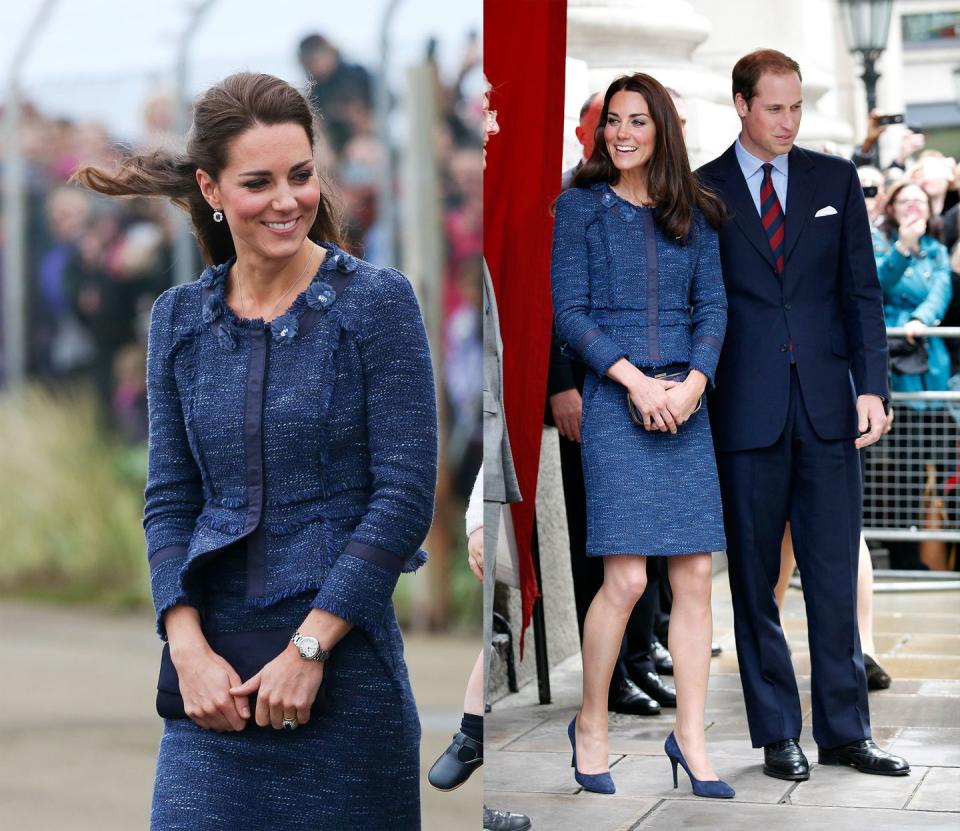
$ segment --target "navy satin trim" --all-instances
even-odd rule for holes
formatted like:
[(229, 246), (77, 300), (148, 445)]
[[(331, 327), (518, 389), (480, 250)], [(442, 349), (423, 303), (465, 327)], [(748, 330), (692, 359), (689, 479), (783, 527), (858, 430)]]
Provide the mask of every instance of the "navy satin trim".
[(400, 556), (388, 550), (355, 541), (350, 541), (345, 548), (344, 553), (362, 559), (378, 564), (398, 574), (402, 571), (403, 561)]
[(713, 347), (719, 351), (722, 347), (722, 341), (711, 336), (702, 336), (695, 339), (694, 344), (703, 343)]
[(576, 346), (576, 351), (581, 354), (585, 353), (587, 346), (603, 333), (599, 327), (594, 326), (583, 335)]
[(648, 358), (655, 365), (660, 359), (659, 332), (658, 327), (659, 320), (658, 297), (658, 265), (655, 224), (652, 211), (641, 211), (642, 216), (646, 249), (647, 281), (647, 324)]
[[(267, 363), (267, 332), (263, 329), (256, 329), (251, 332), (250, 340), (251, 350), (249, 363), (244, 412), (244, 428), (245, 482), (248, 504), (242, 536), (248, 535), (259, 525), (262, 515), (264, 497), (263, 472), (262, 424), (265, 380)], [(255, 585), (248, 570), (248, 597), (257, 596), (263, 592), (262, 570), (259, 586)], [(248, 567), (255, 564), (256, 556), (248, 556)]]
[(159, 549), (150, 556), (148, 561), (150, 566), (153, 567), (167, 560), (186, 556), (187, 550), (187, 546), (177, 545), (172, 545)]

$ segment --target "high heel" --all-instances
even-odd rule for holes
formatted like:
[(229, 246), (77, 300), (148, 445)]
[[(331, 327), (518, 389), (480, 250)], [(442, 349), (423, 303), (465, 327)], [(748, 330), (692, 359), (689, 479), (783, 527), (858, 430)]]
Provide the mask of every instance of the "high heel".
[(568, 734), (573, 752), (571, 764), (575, 772), (575, 779), (585, 790), (597, 793), (608, 794), (614, 794), (616, 789), (609, 771), (597, 774), (583, 774), (576, 767), (576, 735), (575, 728), (577, 716), (575, 715), (568, 727)]
[(681, 765), (689, 777), (694, 795), (703, 797), (728, 799), (735, 796), (735, 790), (722, 780), (700, 780), (694, 777), (688, 766), (676, 741), (674, 733), (671, 732), (665, 742), (664, 749), (672, 765), (674, 788), (678, 788), (677, 764)]

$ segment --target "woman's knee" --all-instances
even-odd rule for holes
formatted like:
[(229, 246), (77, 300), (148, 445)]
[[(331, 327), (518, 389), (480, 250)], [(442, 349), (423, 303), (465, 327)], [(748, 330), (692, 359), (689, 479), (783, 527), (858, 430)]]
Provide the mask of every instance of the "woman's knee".
[(624, 559), (611, 569), (610, 564), (605, 567), (603, 588), (609, 597), (620, 606), (631, 608), (643, 594), (647, 583), (645, 560), (639, 558), (630, 560)]
[(708, 553), (677, 557), (675, 561), (671, 561), (670, 576), (671, 586), (675, 594), (687, 593), (704, 594), (709, 596), (712, 585), (712, 556)]

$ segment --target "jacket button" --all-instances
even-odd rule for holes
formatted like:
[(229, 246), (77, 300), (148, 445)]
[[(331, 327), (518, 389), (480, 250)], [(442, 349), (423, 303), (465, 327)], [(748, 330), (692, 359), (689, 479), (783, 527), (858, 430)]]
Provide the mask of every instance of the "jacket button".
[(787, 304), (784, 304), (783, 308), (788, 311), (791, 310), (792, 306), (790, 303), (785, 303)]
[(781, 344), (780, 347), (780, 352), (784, 352), (788, 351), (788, 345), (786, 344)]

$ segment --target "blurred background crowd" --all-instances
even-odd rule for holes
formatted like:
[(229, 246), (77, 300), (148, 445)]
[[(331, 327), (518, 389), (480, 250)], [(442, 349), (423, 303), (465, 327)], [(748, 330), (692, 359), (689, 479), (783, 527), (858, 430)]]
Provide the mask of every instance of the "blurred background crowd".
[[(928, 145), (922, 128), (902, 124), (902, 114), (884, 115), (874, 111), (869, 114), (866, 135), (854, 154), (872, 227), (874, 252), (883, 293), (885, 320), (890, 332), (890, 383), (894, 395), (892, 428), (885, 440), (868, 454), (865, 502), (865, 526), (919, 532), (919, 536), (933, 537), (960, 520), (957, 512), (959, 409), (949, 394), (960, 389), (960, 340), (951, 329), (960, 325), (960, 247), (960, 171), (956, 159)], [(955, 570), (956, 551), (945, 539), (884, 539), (892, 568), (918, 570)], [(899, 149), (891, 158), (881, 158), (879, 136), (899, 121)]]
[[(145, 473), (147, 424), (145, 373), (146, 333), (153, 299), (177, 279), (175, 237), (182, 225), (176, 211), (162, 200), (100, 198), (68, 182), (80, 163), (111, 168), (126, 155), (160, 147), (181, 148), (184, 141), (174, 94), (159, 86), (142, 101), (138, 136), (116, 135), (105, 122), (47, 112), (25, 93), (20, 118), (20, 149), (25, 171), (24, 229), (25, 289), (25, 388), (14, 403), (0, 395), (0, 424), (12, 441), (4, 460), (4, 478), (12, 483), (0, 496), (0, 526), (28, 511), (30, 470), (44, 498), (74, 480), (76, 518), (98, 512), (89, 502), (84, 481), (71, 467), (109, 466), (119, 477), (115, 488), (140, 497)], [(331, 37), (315, 32), (290, 45), (301, 75), (287, 79), (308, 93), (321, 116), (317, 161), (323, 178), (341, 207), (352, 252), (375, 263), (406, 269), (420, 296), (434, 352), (441, 402), (443, 467), (438, 495), (438, 521), (429, 544), (436, 561), (427, 590), (418, 586), (397, 604), (407, 619), (429, 628), (443, 628), (453, 620), (477, 622), (480, 588), (461, 563), (463, 508), (481, 460), (480, 383), (482, 321), (479, 306), (482, 247), (480, 48), (475, 32), (445, 47), (456, 54), (443, 71), (438, 61), (439, 41), (430, 38), (417, 62), (418, 96), (431, 99), (416, 106), (409, 73), (391, 78), (388, 89), (378, 89), (378, 68), (348, 57)], [(55, 536), (34, 527), (0, 571), (0, 590), (33, 586), (78, 592), (77, 581), (100, 593), (97, 570), (79, 575), (73, 553), (65, 565)], [(106, 541), (108, 529), (86, 541), (94, 550), (117, 547), (117, 560), (143, 559), (136, 498), (125, 502), (132, 528)], [(73, 431), (78, 447), (70, 461), (39, 446), (41, 433)], [(121, 597), (135, 604), (148, 602), (146, 572), (131, 566), (131, 581)], [(434, 224), (419, 231), (433, 237), (438, 255), (426, 263), (406, 225)], [(435, 192), (410, 200), (411, 191), (423, 188), (423, 172), (413, 175), (407, 156), (426, 158)], [(203, 270), (197, 250), (191, 246), (190, 280)], [(409, 213), (425, 203), (432, 208), (426, 217)], [(417, 135), (426, 136), (425, 147), (410, 147)], [(4, 357), (0, 345), (0, 390), (4, 379)], [(432, 124), (410, 124), (425, 112)]]

